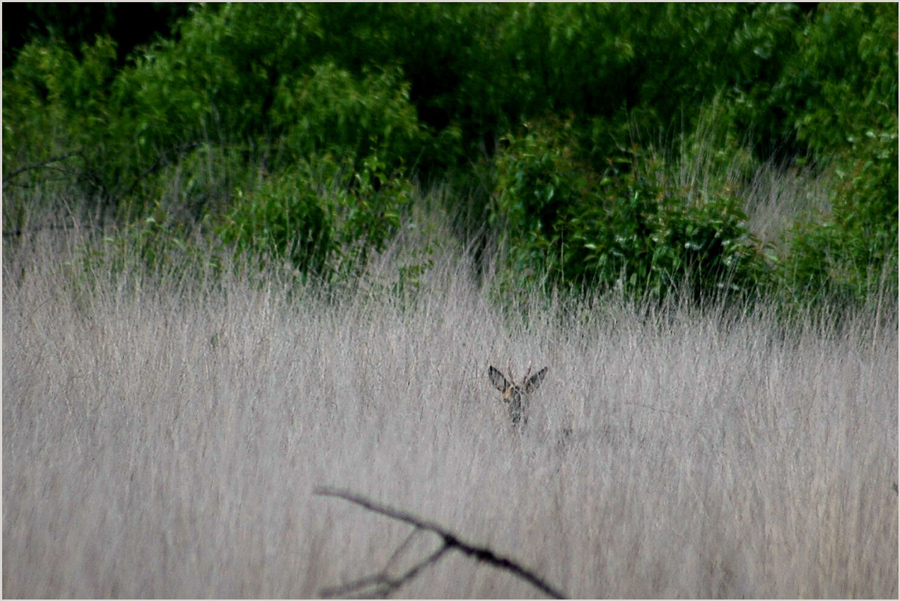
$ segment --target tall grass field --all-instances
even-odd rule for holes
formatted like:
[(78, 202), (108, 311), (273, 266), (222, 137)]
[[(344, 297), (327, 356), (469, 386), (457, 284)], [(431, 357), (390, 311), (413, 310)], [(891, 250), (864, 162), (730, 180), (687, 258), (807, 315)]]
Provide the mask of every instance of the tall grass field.
[[(290, 286), (274, 272), (262, 278), (238, 267), (187, 277), (83, 261), (84, 247), (101, 243), (76, 230), (42, 230), (3, 247), (3, 597), (245, 598), (315, 597), (372, 574), (400, 575), (442, 545), (440, 538), (342, 500), (313, 494), (318, 487), (336, 487), (440, 525), (463, 540), (509, 558), (571, 597), (849, 597), (898, 597), (898, 348), (896, 307), (831, 316), (827, 311), (785, 325), (771, 309), (638, 303), (611, 295), (596, 298), (526, 297), (499, 303), (474, 277), (469, 252), (440, 245), (415, 294), (400, 297), (377, 283), (414, 244), (398, 240), (354, 289), (330, 296), (314, 286)], [(508, 572), (451, 551), (392, 594), (410, 598), (533, 598), (542, 593)], [(530, 400), (528, 425), (515, 429), (487, 373), (491, 365), (518, 375), (548, 366), (548, 375)]]

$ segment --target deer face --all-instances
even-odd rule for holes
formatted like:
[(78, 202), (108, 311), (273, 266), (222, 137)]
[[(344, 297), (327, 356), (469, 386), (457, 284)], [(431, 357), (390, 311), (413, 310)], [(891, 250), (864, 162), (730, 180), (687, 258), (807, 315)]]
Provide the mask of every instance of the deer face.
[(498, 370), (490, 365), (488, 375), (493, 386), (502, 393), (502, 401), (506, 403), (511, 420), (514, 425), (527, 423), (527, 412), (528, 396), (539, 387), (547, 373), (548, 367), (542, 369), (529, 377), (530, 368), (521, 382), (516, 384), (511, 371), (509, 380)]

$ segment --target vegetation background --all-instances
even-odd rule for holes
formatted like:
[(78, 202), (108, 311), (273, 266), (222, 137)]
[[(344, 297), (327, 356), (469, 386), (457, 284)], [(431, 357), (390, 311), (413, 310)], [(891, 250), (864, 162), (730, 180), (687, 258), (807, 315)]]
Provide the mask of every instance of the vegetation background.
[[(468, 540), (514, 557), (572, 596), (897, 597), (898, 215), (897, 4), (628, 5), (386, 4), (3, 4), (3, 595), (13, 597), (305, 597), (384, 568), (394, 575), (438, 544), (420, 533), (395, 557), (410, 530), (357, 508), (311, 495), (319, 484), (344, 487), (443, 524)], [(452, 556), (398, 591), (412, 597), (521, 597), (536, 592), (502, 572)], [(488, 367), (551, 366), (524, 432), (512, 431), (485, 375)]]

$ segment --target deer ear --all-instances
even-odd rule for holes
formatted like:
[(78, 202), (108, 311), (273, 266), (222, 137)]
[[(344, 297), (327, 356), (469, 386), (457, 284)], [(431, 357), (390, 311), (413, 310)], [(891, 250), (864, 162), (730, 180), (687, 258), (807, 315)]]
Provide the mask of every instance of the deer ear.
[(524, 384), (524, 389), (526, 393), (530, 393), (536, 390), (540, 385), (545, 377), (549, 367), (546, 367), (541, 370), (526, 380)]
[(506, 378), (496, 369), (492, 366), (490, 366), (488, 375), (493, 386), (501, 392), (505, 392), (509, 387), (510, 385)]

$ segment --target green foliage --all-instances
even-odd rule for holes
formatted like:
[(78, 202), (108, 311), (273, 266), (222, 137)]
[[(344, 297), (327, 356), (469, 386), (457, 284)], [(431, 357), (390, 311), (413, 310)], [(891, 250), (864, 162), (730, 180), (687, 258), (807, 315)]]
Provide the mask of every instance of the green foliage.
[[(522, 248), (535, 245), (552, 233), (569, 208), (581, 203), (590, 186), (591, 173), (578, 161), (577, 150), (566, 141), (571, 138), (572, 123), (549, 119), (525, 125), (523, 135), (508, 134), (503, 140), (506, 145), (495, 157), (496, 178), (495, 205), (491, 218), (492, 225), (501, 227), (510, 234), (509, 246)], [(526, 252), (529, 258), (537, 258)], [(527, 266), (519, 263), (519, 269)]]
[(570, 221), (570, 243), (564, 256), (570, 277), (598, 282), (605, 288), (617, 288), (638, 296), (647, 294), (660, 299), (672, 291), (684, 291), (686, 286), (695, 300), (719, 296), (726, 292), (731, 296), (754, 295), (758, 286), (765, 284), (766, 266), (757, 249), (758, 243), (748, 231), (740, 201), (726, 189), (712, 195), (689, 200), (686, 193), (660, 186), (633, 171), (605, 177), (591, 203)]
[(798, 50), (785, 70), (780, 99), (793, 121), (799, 138), (807, 142), (820, 160), (828, 159), (832, 154), (864, 141), (866, 132), (895, 131), (898, 84), (897, 42), (898, 38), (897, 23), (898, 9), (896, 4), (848, 4), (823, 4), (811, 22), (797, 34)]
[(803, 305), (823, 300), (847, 303), (861, 303), (878, 290), (886, 273), (889, 288), (884, 291), (893, 297), (897, 295), (898, 244), (897, 133), (893, 132), (870, 137), (868, 144), (859, 144), (865, 157), (837, 170), (838, 185), (831, 214), (811, 216), (794, 227), (790, 241), (790, 252), (782, 261), (783, 293), (788, 295), (791, 302)]
[(332, 63), (313, 66), (311, 74), (302, 77), (293, 84), (283, 82), (278, 87), (272, 112), (272, 124), (283, 132), (284, 143), (291, 160), (318, 152), (336, 152), (352, 157), (363, 157), (371, 147), (378, 148), (383, 160), (393, 165), (399, 164), (403, 158), (413, 159), (424, 141), (413, 105), (409, 101), (409, 85), (402, 80), (402, 72), (396, 68), (374, 70), (364, 69), (364, 76), (358, 81), (350, 72), (338, 68)]
[(654, 232), (651, 236), (654, 246), (651, 270), (653, 274), (651, 289), (657, 296), (682, 284), (673, 275), (685, 277), (695, 299), (716, 295), (726, 298), (752, 296), (758, 293), (758, 287), (766, 285), (768, 268), (758, 249), (759, 243), (746, 227), (747, 216), (742, 211), (740, 200), (726, 189), (713, 196), (690, 203), (677, 195), (668, 195), (665, 203), (660, 209)]
[(507, 136), (509, 146), (497, 155), (498, 178), (493, 219), (502, 221), (509, 232), (506, 241), (511, 276), (517, 285), (538, 283), (535, 278), (547, 273), (561, 284), (623, 290), (637, 297), (649, 293), (658, 299), (688, 283), (696, 299), (723, 293), (746, 295), (765, 282), (766, 265), (757, 249), (758, 243), (747, 230), (740, 202), (727, 188), (691, 200), (685, 191), (672, 191), (640, 174), (646, 160), (635, 147), (632, 156), (609, 160), (606, 172), (598, 176), (578, 161), (580, 149), (565, 142), (571, 125), (550, 120), (528, 128), (524, 137)]
[(259, 189), (248, 193), (238, 189), (233, 207), (225, 216), (224, 225), (220, 227), (220, 235), (225, 243), (234, 245), (240, 254), (249, 251), (263, 258), (281, 259), (291, 262), (303, 273), (323, 271), (326, 261), (337, 246), (335, 225), (316, 182), (310, 179), (309, 174), (299, 170), (270, 177)]
[(860, 303), (879, 286), (883, 272), (890, 274), (887, 281), (896, 295), (897, 281), (898, 208), (897, 102), (898, 84), (897, 41), (897, 4), (836, 4), (823, 6), (798, 36), (799, 50), (790, 62), (780, 93), (800, 139), (809, 144), (814, 158), (833, 169), (837, 185), (830, 214), (811, 216), (794, 227), (790, 254), (781, 260), (784, 291), (792, 301), (803, 304), (823, 299)]
[(189, 13), (188, 3), (85, 3), (19, 3), (7, 6), (3, 12), (3, 69), (7, 68), (14, 63), (21, 48), (34, 39), (52, 39), (64, 41), (80, 60), (82, 46), (91, 43), (98, 36), (109, 37), (116, 40), (120, 66), (136, 46), (147, 43), (155, 37), (169, 37), (176, 21)]
[(98, 38), (93, 46), (83, 45), (83, 61), (77, 61), (69, 49), (59, 42), (32, 42), (22, 49), (14, 67), (4, 74), (3, 97), (3, 167), (5, 173), (16, 166), (43, 161), (53, 156), (79, 149), (92, 158), (99, 156), (98, 146), (102, 147), (111, 141), (110, 118), (106, 109), (106, 99), (116, 54), (114, 41), (109, 38)]
[(401, 217), (411, 201), (411, 184), (399, 173), (386, 175), (385, 166), (376, 155), (366, 156), (358, 170), (352, 168), (352, 163), (339, 164), (327, 155), (323, 158), (303, 162), (295, 169), (270, 176), (258, 190), (248, 192), (238, 191), (235, 202), (218, 228), (219, 234), (225, 243), (234, 245), (239, 253), (248, 252), (265, 264), (271, 260), (287, 261), (305, 277), (312, 274), (329, 282), (357, 274), (367, 265), (371, 253), (383, 251), (400, 224)]
[(373, 153), (362, 160), (360, 165), (345, 182), (347, 193), (335, 196), (331, 209), (336, 216), (341, 264), (339, 273), (357, 275), (368, 264), (371, 254), (384, 251), (400, 227), (402, 218), (411, 208), (413, 187), (401, 169), (391, 172), (387, 164), (380, 159), (379, 155)]
[(251, 3), (195, 8), (191, 19), (181, 23), (178, 40), (162, 40), (137, 57), (134, 68), (123, 73), (119, 102), (136, 124), (140, 145), (167, 148), (189, 136), (202, 135), (218, 142), (256, 138), (267, 124), (277, 86), (282, 78), (304, 68), (319, 35), (315, 11), (299, 3), (279, 6)]
[[(286, 261), (303, 274), (334, 281), (356, 273), (389, 244), (411, 199), (410, 171), (428, 181), (478, 180), (468, 204), (488, 198), (489, 225), (503, 242), (509, 285), (549, 283), (660, 295), (688, 281), (695, 297), (773, 287), (786, 302), (837, 297), (861, 301), (884, 278), (897, 287), (897, 6), (892, 4), (824, 4), (812, 9), (792, 4), (456, 4), (252, 4), (192, 5), (180, 11), (163, 11), (176, 34), (139, 47), (132, 40), (85, 34), (114, 29), (66, 25), (67, 40), (93, 39), (75, 48), (48, 30), (18, 49), (3, 75), (4, 224), (23, 224), (41, 190), (83, 199), (77, 213), (111, 219), (149, 265), (156, 261), (145, 240), (182, 239), (161, 223), (196, 224), (205, 218), (239, 251)], [(800, 220), (780, 247), (786, 250), (769, 269), (743, 222), (741, 191), (766, 161), (805, 165), (833, 178), (832, 210)], [(418, 265), (411, 265), (406, 280), (416, 282)], [(661, 146), (653, 158), (641, 149)], [(113, 15), (110, 8), (83, 13)]]

